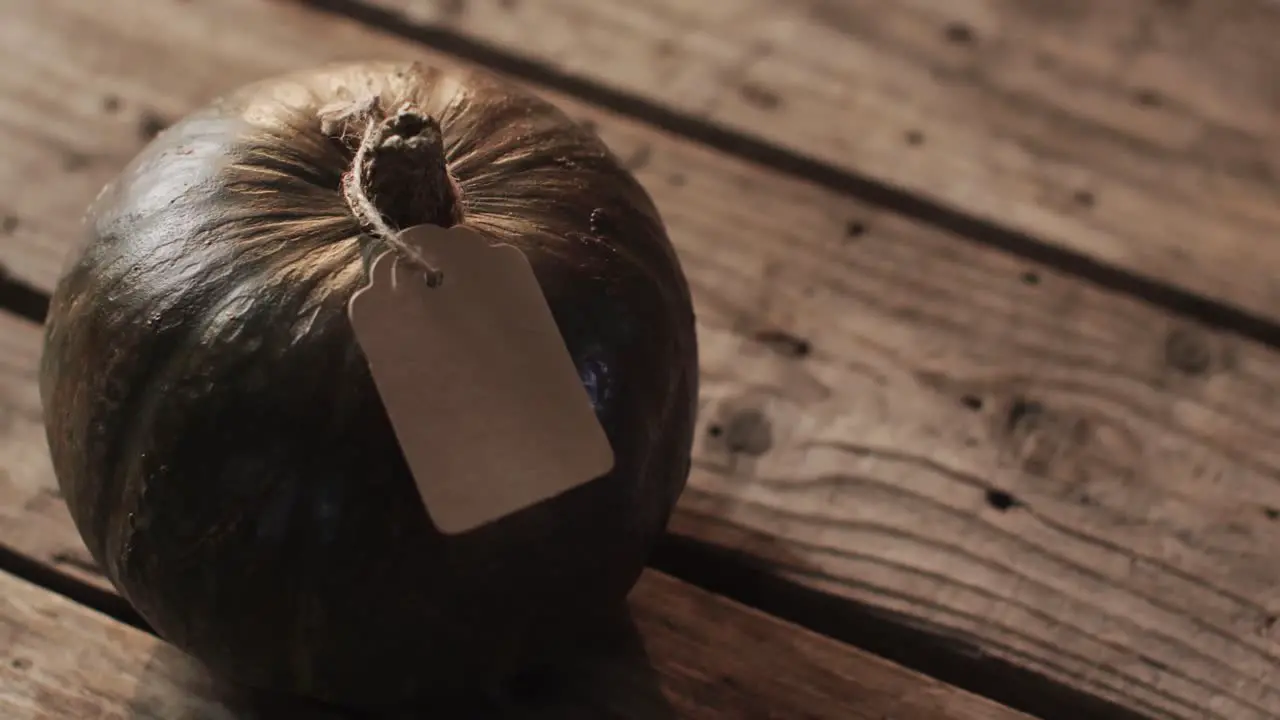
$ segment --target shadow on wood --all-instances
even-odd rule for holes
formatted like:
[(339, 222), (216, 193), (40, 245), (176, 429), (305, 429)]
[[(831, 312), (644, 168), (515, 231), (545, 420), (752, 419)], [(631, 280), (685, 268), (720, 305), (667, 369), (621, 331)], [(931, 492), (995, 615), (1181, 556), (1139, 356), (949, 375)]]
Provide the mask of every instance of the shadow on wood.
[(673, 720), (678, 716), (661, 691), (658, 674), (652, 667), (637, 628), (628, 615), (604, 627), (596, 627), (592, 640), (578, 640), (563, 656), (549, 664), (527, 670), (488, 693), (434, 697), (414, 706), (379, 712), (352, 711), (294, 697), (272, 694), (227, 684), (208, 675), (177, 649), (164, 643), (155, 647), (139, 680), (126, 720), (206, 720), (202, 710), (193, 710), (189, 701), (181, 708), (172, 708), (175, 685), (186, 695), (205, 699), (227, 710), (231, 719), (242, 720), (603, 720), (609, 718), (641, 718), (645, 720)]

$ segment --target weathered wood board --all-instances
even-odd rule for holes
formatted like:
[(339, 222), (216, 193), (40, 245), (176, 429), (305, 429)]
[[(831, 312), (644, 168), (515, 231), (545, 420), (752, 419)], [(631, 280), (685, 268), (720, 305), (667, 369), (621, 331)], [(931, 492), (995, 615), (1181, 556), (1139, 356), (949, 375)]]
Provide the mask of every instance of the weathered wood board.
[(918, 193), (950, 209), (1008, 227), (1126, 271), (1181, 286), (1275, 320), (1280, 318), (1280, 245), (1268, 241), (1280, 231), (1280, 101), (1274, 78), (1280, 74), (1280, 5), (1270, 0), (727, 0), (699, 3), (671, 0), (613, 3), (590, 0), (312, 0), (324, 6), (373, 6), (428, 27), (441, 28), (737, 131), (817, 160), (830, 168)]
[[(604, 643), (572, 668), (549, 680), (557, 683), (556, 692), (511, 698), (502, 709), (485, 710), (466, 700), (462, 716), (557, 720), (742, 720), (746, 718), (811, 718), (819, 720), (1031, 720), (1022, 715), (656, 573), (649, 572), (632, 593), (634, 626), (615, 642)], [(212, 681), (197, 663), (153, 636), (0, 571), (0, 716), (8, 720), (87, 720), (91, 718), (130, 720), (248, 720), (298, 716), (298, 704), (251, 698)], [(308, 720), (357, 720), (337, 711), (311, 707), (304, 713)]]
[[(1279, 568), (1272, 550), (1280, 540), (1280, 462), (1270, 410), (1280, 389), (1280, 358), (1265, 348), (1200, 326), (812, 185), (733, 159), (563, 96), (548, 94), (575, 116), (595, 123), (608, 142), (633, 164), (662, 209), (691, 279), (699, 312), (705, 395), (698, 464), (673, 526), (677, 533), (743, 553), (801, 585), (898, 617), (1086, 693), (1156, 717), (1252, 720), (1280, 715)], [(72, 0), (11, 0), (0, 34), (0, 215), (17, 219), (0, 246), (0, 265), (47, 289), (76, 235), (76, 218), (103, 182), (158, 125), (228, 87), (272, 73), (328, 60), (377, 56), (449, 61), (416, 45), (285, 2), (119, 0), (106, 9)], [(29, 375), (35, 352), (28, 347), (3, 364)]]

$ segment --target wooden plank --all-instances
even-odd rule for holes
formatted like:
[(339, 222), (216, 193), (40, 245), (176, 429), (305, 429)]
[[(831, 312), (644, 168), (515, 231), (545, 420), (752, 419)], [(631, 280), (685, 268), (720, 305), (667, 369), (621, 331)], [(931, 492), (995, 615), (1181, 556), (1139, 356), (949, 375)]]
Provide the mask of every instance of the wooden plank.
[[(517, 698), (501, 713), (466, 704), (470, 717), (501, 715), (512, 720), (632, 719), (637, 720), (730, 720), (771, 717), (834, 720), (1031, 720), (1025, 716), (998, 706), (654, 572), (645, 574), (632, 596), (634, 625), (614, 643), (601, 644), (572, 668), (548, 678), (557, 692)], [(297, 706), (245, 696), (211, 680), (196, 662), (154, 637), (7, 573), (0, 572), (0, 715), (8, 720), (84, 720), (88, 718), (127, 718), (133, 720), (232, 720), (253, 717), (296, 717)], [(330, 709), (308, 708), (305, 716), (313, 720), (339, 720), (353, 717)]]
[(844, 172), (917, 192), (948, 208), (1020, 231), (1128, 272), (1180, 286), (1272, 319), (1280, 318), (1280, 245), (1264, 240), (1280, 233), (1280, 99), (1274, 79), (1280, 72), (1280, 4), (1265, 0), (1122, 0), (728, 0), (700, 3), (671, 0), (615, 3), (575, 0), (436, 2), (432, 0), (312, 0), (324, 6), (367, 6), (392, 11), (424, 27), (442, 29), (525, 56), (569, 74), (756, 136)]
[[(1258, 720), (1279, 714), (1280, 567), (1271, 551), (1280, 541), (1280, 461), (1271, 409), (1280, 387), (1280, 359), (1266, 348), (1189, 323), (1052, 271), (973, 245), (809, 184), (787, 179), (553, 93), (549, 97), (600, 128), (608, 143), (633, 162), (664, 213), (693, 284), (699, 312), (705, 395), (696, 469), (673, 527), (677, 533), (744, 554), (783, 577), (846, 602), (847, 613), (866, 606), (928, 629), (978, 655), (1001, 659), (1080, 691), (1159, 717)], [(60, 256), (74, 239), (74, 221), (104, 178), (140, 144), (138, 131), (245, 80), (327, 59), (378, 56), (447, 61), (412, 44), (288, 4), (230, 0), (216, 4), (153, 0), (117, 0), (109, 12), (74, 0), (11, 1), (0, 39), (0, 155), (0, 201), (21, 212), (19, 230), (0, 250), (13, 272), (48, 287)]]

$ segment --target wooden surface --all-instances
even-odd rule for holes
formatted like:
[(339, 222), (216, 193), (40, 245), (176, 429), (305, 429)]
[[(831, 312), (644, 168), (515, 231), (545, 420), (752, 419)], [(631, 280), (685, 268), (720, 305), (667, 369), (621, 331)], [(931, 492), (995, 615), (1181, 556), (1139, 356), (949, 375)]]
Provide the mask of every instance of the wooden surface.
[[(576, 116), (594, 123), (650, 190), (664, 213), (694, 288), (699, 313), (705, 392), (697, 466), (673, 526), (676, 533), (732, 551), (794, 584), (836, 598), (833, 614), (873, 612), (931, 633), (976, 656), (999, 659), (1064, 686), (1152, 717), (1252, 720), (1280, 716), (1280, 570), (1272, 550), (1280, 540), (1280, 457), (1270, 410), (1280, 389), (1280, 357), (1262, 346), (1169, 315), (1152, 306), (825, 189), (731, 157), (557, 93), (545, 93)], [(224, 89), (265, 75), (328, 60), (380, 56), (451, 62), (417, 44), (290, 3), (255, 1), (118, 0), (108, 9), (72, 0), (10, 0), (0, 34), (0, 210), (9, 234), (0, 244), (0, 264), (24, 281), (47, 290), (76, 234), (76, 219), (104, 181), (157, 127)], [(25, 492), (0, 508), (33, 507), (64, 514), (48, 491), (46, 461), (30, 450), (35, 406), (25, 381), (17, 381), (0, 448), (15, 448), (0, 490)], [(74, 537), (50, 538), (49, 523), (3, 518), (31, 552), (75, 569)], [(0, 338), (0, 365), (17, 377), (32, 373), (35, 346)]]
[(815, 159), (838, 175), (867, 178), (917, 193), (964, 215), (994, 222), (1123, 270), (1178, 285), (1276, 320), (1280, 314), (1280, 244), (1268, 241), (1280, 232), (1280, 98), (1274, 78), (1280, 73), (1280, 4), (1266, 0), (730, 0), (700, 3), (666, 0), (615, 3), (592, 0), (315, 0), (323, 5), (371, 5), (397, 12), (414, 22), (455, 32)]
[[(455, 712), (432, 712), (430, 716), (562, 720), (745, 720), (751, 718), (807, 718), (823, 720), (1030, 720), (1025, 716), (968, 695), (822, 637), (785, 624), (651, 571), (633, 591), (634, 628), (583, 657), (580, 664), (545, 680), (555, 691), (510, 698), (504, 711), (461, 700)], [(8, 720), (249, 720), (305, 717), (309, 720), (357, 720), (337, 712), (251, 698), (213, 683), (197, 663), (148, 634), (0, 571), (0, 716)]]

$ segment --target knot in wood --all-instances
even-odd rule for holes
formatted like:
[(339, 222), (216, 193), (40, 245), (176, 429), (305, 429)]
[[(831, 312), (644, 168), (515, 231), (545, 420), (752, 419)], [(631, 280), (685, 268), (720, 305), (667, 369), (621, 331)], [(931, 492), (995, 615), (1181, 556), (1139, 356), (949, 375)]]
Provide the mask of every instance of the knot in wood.
[(764, 454), (771, 448), (773, 439), (771, 423), (762, 411), (755, 409), (744, 409), (733, 414), (728, 420), (723, 434), (726, 445), (731, 452), (757, 456)]
[(721, 423), (712, 424), (707, 429), (708, 436), (718, 439), (728, 451), (737, 454), (756, 456), (763, 455), (773, 446), (773, 425), (760, 409), (749, 408), (736, 410)]
[(1212, 365), (1212, 355), (1208, 342), (1197, 333), (1186, 329), (1177, 329), (1170, 333), (1165, 344), (1165, 360), (1170, 367), (1185, 374), (1195, 376), (1207, 373)]
[(1008, 406), (1004, 428), (1011, 446), (1017, 453), (1023, 469), (1033, 475), (1048, 476), (1056, 465), (1069, 465), (1079, 460), (1079, 456), (1084, 453), (1092, 437), (1092, 428), (1088, 420), (1070, 413), (1053, 411), (1040, 402), (1022, 397), (1015, 397)]

